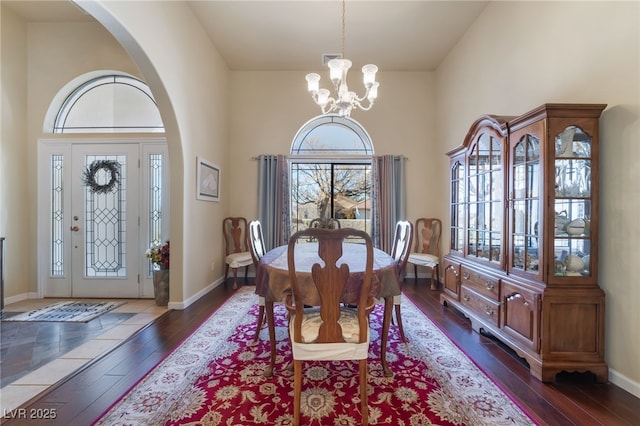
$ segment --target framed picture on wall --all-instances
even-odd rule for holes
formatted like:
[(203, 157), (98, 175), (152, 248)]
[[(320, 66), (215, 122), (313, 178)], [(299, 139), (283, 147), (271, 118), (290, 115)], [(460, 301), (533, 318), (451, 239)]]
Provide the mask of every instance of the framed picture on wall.
[(197, 157), (197, 179), (196, 198), (200, 200), (209, 201), (220, 201), (220, 167), (200, 157)]

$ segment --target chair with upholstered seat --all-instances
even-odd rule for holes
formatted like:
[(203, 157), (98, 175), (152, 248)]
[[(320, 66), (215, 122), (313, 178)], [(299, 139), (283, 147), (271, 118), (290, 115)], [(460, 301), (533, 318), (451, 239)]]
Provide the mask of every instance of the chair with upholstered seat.
[(237, 289), (237, 269), (244, 267), (245, 271), (244, 279), (247, 280), (248, 267), (254, 263), (248, 245), (248, 228), (246, 218), (242, 217), (228, 217), (223, 220), (223, 233), (225, 241), (225, 284), (227, 279), (230, 267), (233, 273), (233, 288)]
[[(399, 221), (396, 225), (394, 236), (394, 243), (390, 255), (397, 263), (396, 270), (399, 282), (402, 283), (404, 279), (406, 267), (412, 246), (413, 236), (413, 226), (411, 222), (407, 221)], [(404, 334), (401, 315), (401, 295), (396, 295), (393, 299), (399, 333), (402, 341), (406, 342), (407, 340)]]
[(409, 255), (408, 262), (414, 265), (414, 271), (416, 283), (418, 278), (417, 267), (420, 266), (431, 269), (431, 289), (434, 290), (438, 288), (440, 280), (439, 273), (440, 251), (440, 242), (442, 225), (440, 220), (436, 218), (418, 218), (415, 223), (415, 251)]
[[(370, 237), (365, 232), (348, 228), (333, 230), (309, 228), (296, 233), (291, 237), (288, 247), (288, 258), (289, 276), (292, 292), (284, 300), (290, 313), (289, 332), (292, 346), (294, 373), (294, 425), (300, 425), (300, 412), (302, 385), (302, 361), (330, 361), (359, 360), (358, 375), (362, 418), (362, 425), (368, 425), (367, 373), (367, 361), (370, 335), (369, 324), (369, 315), (376, 303), (370, 294), (373, 274), (373, 245)], [(348, 237), (366, 242), (366, 264), (363, 283), (359, 291), (356, 308), (349, 308), (342, 305), (341, 300), (343, 292), (349, 278), (349, 267), (345, 264), (337, 264), (342, 255), (343, 241)], [(318, 262), (313, 265), (311, 275), (314, 286), (303, 287), (299, 285), (296, 263), (295, 248), (297, 244), (307, 244), (307, 238), (312, 238), (318, 242)]]
[[(255, 271), (257, 272), (259, 261), (266, 252), (261, 224), (257, 219), (249, 223), (249, 245)], [(265, 319), (265, 298), (259, 295), (259, 311), (255, 334), (254, 337), (254, 342), (258, 341), (259, 334)]]

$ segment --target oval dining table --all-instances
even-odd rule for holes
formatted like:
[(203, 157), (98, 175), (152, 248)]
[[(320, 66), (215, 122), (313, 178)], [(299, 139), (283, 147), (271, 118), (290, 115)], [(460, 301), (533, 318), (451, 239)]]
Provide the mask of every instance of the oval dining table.
[[(275, 248), (266, 253), (260, 260), (256, 272), (256, 294), (264, 297), (271, 352), (270, 364), (263, 374), (267, 377), (272, 376), (275, 366), (276, 350), (274, 308), (274, 302), (282, 302), (291, 289), (289, 278), (287, 255), (288, 246), (284, 245)], [(379, 249), (374, 249), (373, 278), (371, 293), (375, 298), (384, 299), (384, 313), (381, 340), (381, 362), (385, 376), (389, 377), (393, 374), (386, 361), (386, 348), (393, 306), (393, 297), (401, 294), (401, 285), (396, 266), (397, 262), (387, 253)], [(349, 279), (342, 295), (341, 302), (348, 304), (355, 304), (363, 281), (365, 264), (366, 250), (363, 244), (344, 242), (343, 247), (343, 255), (338, 263), (346, 263), (349, 267)], [(318, 244), (314, 242), (296, 244), (296, 270), (301, 291), (316, 292), (311, 275), (312, 265), (321, 261), (317, 253)]]

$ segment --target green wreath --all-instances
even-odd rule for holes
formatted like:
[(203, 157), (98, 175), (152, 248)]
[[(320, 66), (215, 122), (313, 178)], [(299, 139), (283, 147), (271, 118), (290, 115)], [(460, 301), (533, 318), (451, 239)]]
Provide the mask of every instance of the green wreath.
[[(83, 173), (83, 182), (93, 193), (108, 193), (112, 191), (115, 186), (119, 181), (120, 173), (119, 171), (120, 165), (117, 161), (111, 160), (96, 160), (91, 163)], [(107, 183), (101, 184), (97, 182), (97, 174), (100, 170), (104, 170), (107, 174)]]

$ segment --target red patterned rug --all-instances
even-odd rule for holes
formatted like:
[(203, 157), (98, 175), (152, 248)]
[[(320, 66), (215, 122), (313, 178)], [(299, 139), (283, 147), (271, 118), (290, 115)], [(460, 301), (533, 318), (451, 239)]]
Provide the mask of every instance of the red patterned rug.
[[(247, 343), (252, 341), (257, 313), (257, 298), (251, 287), (242, 287), (188, 338), (107, 412), (96, 424), (103, 425), (218, 425), (237, 426), (261, 424), (276, 425), (291, 425), (293, 409), (293, 375), (289, 368), (291, 353), (283, 306), (276, 305), (276, 334), (278, 355), (274, 377), (266, 378), (262, 374), (270, 361), (267, 328), (262, 329), (258, 344)], [(371, 319), (372, 332), (369, 359), (369, 424), (399, 425), (536, 425), (531, 419), (489, 379), (405, 296), (402, 302), (404, 328), (409, 344), (400, 343), (395, 325), (391, 327), (387, 357), (394, 374), (392, 378), (384, 378), (379, 358), (383, 305), (376, 306)], [(321, 426), (357, 425), (361, 422), (356, 362), (304, 362), (304, 368), (301, 424)]]

